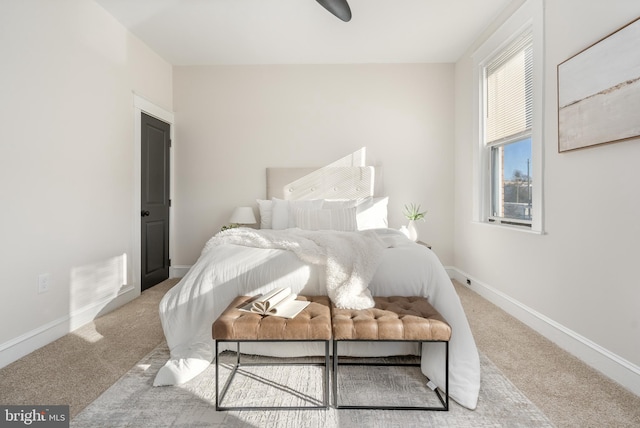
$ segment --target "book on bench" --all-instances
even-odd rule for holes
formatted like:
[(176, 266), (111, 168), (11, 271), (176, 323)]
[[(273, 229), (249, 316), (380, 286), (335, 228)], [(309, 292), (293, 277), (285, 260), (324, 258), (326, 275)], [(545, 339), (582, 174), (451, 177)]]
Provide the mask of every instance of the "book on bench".
[(242, 311), (266, 315), (277, 316), (287, 318), (294, 318), (311, 303), (307, 301), (296, 300), (297, 295), (292, 293), (290, 289), (281, 287), (275, 289), (268, 293), (259, 296), (253, 299), (247, 304), (239, 308)]

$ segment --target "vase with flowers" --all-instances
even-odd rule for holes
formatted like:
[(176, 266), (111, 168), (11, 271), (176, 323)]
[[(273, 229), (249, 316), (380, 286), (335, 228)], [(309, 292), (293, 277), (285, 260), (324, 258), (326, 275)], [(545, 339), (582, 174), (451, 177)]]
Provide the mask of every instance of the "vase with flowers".
[(405, 217), (409, 220), (408, 224), (406, 228), (406, 236), (414, 242), (418, 240), (418, 233), (415, 224), (416, 221), (420, 220), (424, 221), (425, 216), (428, 211), (421, 211), (421, 206), (418, 204), (412, 203), (408, 205), (404, 205), (404, 209), (403, 213)]

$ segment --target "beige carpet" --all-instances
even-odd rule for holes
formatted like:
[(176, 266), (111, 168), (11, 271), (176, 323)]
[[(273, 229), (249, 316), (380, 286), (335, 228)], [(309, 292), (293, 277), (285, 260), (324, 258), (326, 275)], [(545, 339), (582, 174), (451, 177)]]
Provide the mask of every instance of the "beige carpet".
[(478, 347), (509, 379), (559, 427), (595, 427), (640, 427), (640, 398), (571, 355), (463, 285), (454, 282), (468, 318)]
[(72, 418), (114, 383), (143, 357), (164, 340), (158, 313), (158, 304), (165, 292), (178, 282), (174, 279), (170, 279), (142, 293), (140, 297), (110, 313), (103, 316), (52, 343), (5, 367), (0, 370), (0, 403), (15, 405), (45, 404), (50, 405), (70, 405), (70, 414)]
[[(640, 427), (640, 398), (614, 383), (571, 356), (462, 285), (455, 284), (468, 316), (480, 351), (558, 427)], [(146, 291), (137, 300), (104, 316), (49, 345), (0, 370), (0, 404), (70, 404), (71, 417), (75, 416), (139, 362), (164, 341), (156, 306), (163, 295), (177, 280), (169, 280)]]

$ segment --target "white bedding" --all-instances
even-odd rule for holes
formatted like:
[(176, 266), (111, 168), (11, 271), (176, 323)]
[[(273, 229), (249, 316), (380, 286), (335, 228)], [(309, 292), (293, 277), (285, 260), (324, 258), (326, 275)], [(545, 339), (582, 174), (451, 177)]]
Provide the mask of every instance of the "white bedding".
[[(160, 315), (166, 339), (171, 351), (171, 358), (158, 373), (154, 382), (154, 386), (180, 384), (195, 377), (207, 368), (213, 359), (212, 323), (236, 296), (261, 294), (278, 287), (289, 287), (295, 293), (306, 295), (326, 295), (325, 279), (326, 271), (323, 265), (303, 261), (291, 251), (273, 248), (256, 248), (233, 244), (210, 245), (211, 241), (206, 246), (198, 260), (181, 281), (166, 294), (160, 303)], [(452, 327), (452, 337), (449, 344), (449, 393), (452, 399), (471, 410), (476, 408), (480, 383), (480, 365), (476, 346), (459, 299), (443, 266), (432, 251), (411, 241), (394, 229), (377, 229), (373, 231), (389, 248), (384, 250), (369, 286), (370, 293), (377, 296), (414, 295), (427, 297), (433, 306), (439, 311)], [(322, 355), (324, 351), (315, 343), (289, 343), (285, 346), (270, 344), (243, 345), (243, 351), (276, 356)], [(373, 356), (400, 355), (416, 351), (415, 346), (390, 343), (376, 343), (362, 344), (350, 343), (340, 347), (342, 353), (357, 356)], [(422, 372), (440, 387), (444, 389), (444, 347), (437, 343), (425, 343), (422, 350)]]
[(344, 232), (309, 231), (296, 228), (290, 228), (282, 230), (258, 230), (247, 228), (234, 228), (220, 233), (208, 241), (203, 251), (207, 251), (214, 246), (233, 244), (249, 247), (267, 249), (279, 249), (291, 251), (301, 260), (315, 266), (322, 266), (325, 274), (323, 283), (326, 289), (326, 294), (338, 308), (355, 309), (366, 309), (374, 307), (374, 301), (368, 288), (369, 284), (376, 272), (385, 248), (389, 246), (372, 231)]

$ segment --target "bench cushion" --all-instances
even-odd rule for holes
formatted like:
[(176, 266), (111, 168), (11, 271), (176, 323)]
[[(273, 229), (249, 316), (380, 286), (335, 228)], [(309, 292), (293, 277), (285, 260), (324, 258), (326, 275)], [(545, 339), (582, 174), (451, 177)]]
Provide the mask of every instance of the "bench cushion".
[(306, 300), (311, 302), (306, 308), (293, 319), (289, 319), (276, 316), (264, 316), (257, 314), (245, 312), (238, 309), (248, 302), (253, 297), (247, 296), (238, 296), (214, 323), (212, 329), (213, 338), (217, 340), (249, 340), (253, 341), (260, 340), (331, 340), (331, 324), (330, 301), (327, 296), (298, 296), (297, 300)]
[(333, 336), (334, 340), (393, 340), (406, 341), (410, 340), (421, 341), (448, 341), (451, 336), (451, 328), (442, 316), (431, 305), (426, 298), (420, 297), (393, 296), (389, 297), (374, 297), (375, 307), (371, 309), (357, 310), (332, 308), (332, 316)]

